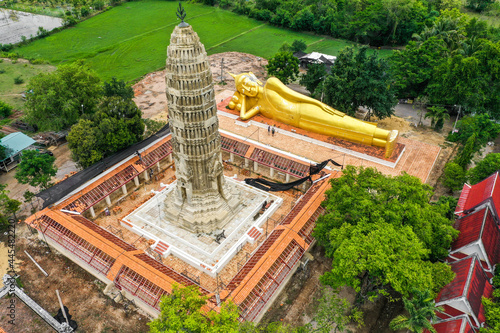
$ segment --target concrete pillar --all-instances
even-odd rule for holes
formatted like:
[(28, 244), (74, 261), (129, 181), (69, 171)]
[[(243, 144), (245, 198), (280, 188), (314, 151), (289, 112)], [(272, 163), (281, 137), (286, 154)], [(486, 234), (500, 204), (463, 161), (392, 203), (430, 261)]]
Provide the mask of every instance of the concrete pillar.
[(92, 205), (90, 208), (90, 213), (92, 218), (95, 218), (96, 216), (95, 211)]
[(254, 162), (254, 163), (253, 167), (255, 173), (256, 172), (258, 171), (258, 164), (255, 160)]
[(229, 157), (230, 162), (233, 163), (234, 163), (234, 154), (230, 152)]
[(287, 173), (286, 176), (285, 182), (287, 183), (290, 182), (290, 174)]
[(171, 163), (172, 163), (172, 154), (169, 154), (168, 157), (168, 162)]
[(137, 187), (141, 184), (139, 184), (139, 179), (137, 175), (134, 179), (134, 182)]
[(157, 162), (157, 167), (159, 173), (161, 171), (160, 162)]
[(244, 165), (246, 169), (247, 167), (248, 169), (249, 165), (250, 160), (246, 158), (244, 158)]
[(111, 206), (111, 200), (109, 195), (105, 197), (106, 204), (109, 206), (107, 207)]
[(128, 192), (127, 191), (126, 184), (122, 185), (122, 191), (124, 195), (127, 195)]
[(150, 177), (149, 179), (149, 170), (147, 169), (142, 173), (144, 173), (144, 177), (146, 181), (149, 181)]
[(275, 171), (274, 168), (270, 167), (270, 177), (273, 178), (274, 176)]

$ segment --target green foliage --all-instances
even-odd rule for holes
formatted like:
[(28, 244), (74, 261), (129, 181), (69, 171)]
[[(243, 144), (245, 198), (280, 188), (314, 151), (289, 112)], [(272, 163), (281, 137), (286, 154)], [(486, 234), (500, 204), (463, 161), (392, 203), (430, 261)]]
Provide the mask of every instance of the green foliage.
[(34, 150), (23, 150), (21, 161), (17, 167), (15, 177), (20, 184), (28, 184), (31, 186), (36, 187), (40, 186), (43, 190), (51, 186), (50, 181), (53, 176), (55, 176), (57, 169), (54, 165), (55, 157), (48, 154), (39, 153), (38, 151)]
[(292, 52), (279, 52), (269, 59), (268, 64), (266, 67), (268, 76), (274, 76), (280, 80), (286, 85), (294, 81), (298, 77), (299, 71), (299, 59), (293, 56)]
[(500, 170), (500, 153), (489, 153), (485, 158), (477, 163), (475, 167), (472, 168), (467, 171), (467, 177), (471, 185), (473, 185), (483, 180), (491, 175), (496, 171)]
[(449, 134), (447, 140), (454, 142), (458, 142), (465, 145), (468, 139), (474, 134), (476, 135), (476, 143), (475, 152), (486, 145), (490, 141), (494, 140), (500, 133), (500, 124), (495, 123), (488, 114), (482, 114), (478, 115), (465, 117), (458, 121), (457, 126), (457, 132)]
[(113, 77), (110, 82), (104, 82), (103, 90), (104, 89), (103, 95), (107, 97), (117, 96), (122, 98), (125, 99), (130, 99), (134, 98), (134, 92), (132, 87), (127, 85), (123, 80), (117, 80), (116, 77)]
[(480, 333), (491, 333), (500, 331), (500, 294), (499, 290), (500, 286), (500, 267), (496, 264), (493, 280), (493, 287), (495, 288), (492, 299), (484, 298), (482, 300), (485, 312), (486, 323), (486, 327), (480, 328)]
[(424, 118), (431, 118), (431, 125), (436, 131), (440, 131), (443, 127), (445, 121), (450, 119), (450, 116), (448, 112), (444, 107), (438, 106), (433, 106), (428, 108)]
[(477, 12), (481, 12), (488, 8), (489, 6), (495, 2), (495, 0), (466, 0), (466, 7)]
[(324, 64), (312, 64), (308, 65), (306, 74), (301, 75), (300, 82), (301, 85), (306, 87), (306, 88), (311, 94), (315, 92), (317, 87), (321, 82), (327, 75), (327, 73)]
[(11, 115), (12, 113), (12, 106), (11, 106), (5, 102), (0, 100), (0, 119), (5, 118)]
[(472, 158), (477, 148), (477, 135), (478, 134), (474, 133), (468, 139), (466, 143), (457, 155), (456, 159), (454, 161), (465, 170), (472, 160)]
[(394, 108), (397, 103), (395, 96), (388, 64), (386, 60), (378, 58), (377, 54), (367, 55), (367, 47), (362, 47), (356, 51), (355, 47), (348, 47), (341, 51), (336, 60), (335, 64), (331, 69), (331, 73), (327, 76), (322, 85), (318, 86), (315, 92), (315, 97), (324, 93), (324, 97), (323, 102), (350, 115), (354, 115), (358, 108), (363, 106), (380, 119), (386, 118), (394, 114)]
[(450, 162), (445, 165), (443, 174), (443, 178), (442, 182), (444, 186), (445, 186), (452, 192), (462, 189), (464, 183), (466, 179), (465, 172), (464, 168), (455, 162)]
[(0, 184), (0, 231), (3, 231), (7, 229), (9, 224), (8, 219), (20, 209), (21, 202), (8, 197), (9, 190), (6, 190), (7, 184)]
[(42, 131), (65, 129), (76, 123), (83, 114), (89, 115), (93, 114), (96, 108), (98, 100), (101, 95), (100, 80), (93, 71), (84, 65), (83, 61), (78, 61), (68, 65), (61, 65), (55, 72), (39, 74), (31, 79), (27, 87), (26, 102), (26, 119), (30, 124), (35, 125)]
[(221, 332), (234, 333), (238, 333), (238, 310), (234, 303), (223, 303), (220, 314), (214, 311), (210, 312), (205, 316), (202, 310), (203, 305), (205, 305), (207, 297), (203, 296), (195, 286), (184, 287), (174, 286), (171, 294), (163, 296), (160, 304), (161, 312), (158, 318), (148, 323), (151, 333), (174, 333), (178, 332), (207, 333), (217, 333)]
[(20, 76), (18, 76), (14, 78), (14, 84), (19, 85), (19, 84), (23, 84), (24, 83), (24, 79)]
[(445, 215), (448, 219), (453, 220), (455, 217), (454, 212), (456, 207), (458, 203), (458, 198), (451, 196), (447, 196), (446, 195), (439, 197), (439, 198), (436, 204), (439, 205), (447, 205), (448, 207), (447, 211), (446, 211)]
[(287, 42), (283, 42), (283, 43), (278, 50), (278, 52), (292, 52), (292, 49), (291, 45)]
[(371, 168), (357, 168), (349, 166), (344, 169), (343, 177), (331, 181), (332, 188), (326, 192), (326, 199), (323, 204), (327, 213), (319, 218), (314, 233), (319, 243), (325, 247), (326, 255), (333, 258), (332, 269), (321, 278), (322, 282), (335, 288), (344, 285), (353, 286), (359, 293), (359, 297), (363, 299), (375, 294), (388, 285), (407, 297), (413, 289), (437, 291), (453, 278), (451, 271), (447, 265), (435, 261), (446, 256), (451, 243), (458, 233), (452, 226), (452, 222), (445, 216), (450, 207), (446, 204), (433, 206), (429, 201), (433, 194), (430, 186), (421, 183), (418, 178), (405, 174), (395, 177), (388, 177)]
[(306, 48), (307, 50), (307, 45), (305, 41), (301, 39), (299, 40), (294, 40), (291, 46), (292, 53), (293, 52), (305, 52)]
[(432, 293), (428, 290), (422, 291), (414, 290), (412, 299), (403, 298), (405, 308), (409, 315), (408, 317), (400, 315), (393, 319), (390, 324), (390, 328), (393, 330), (399, 330), (406, 329), (412, 332), (421, 333), (428, 329), (431, 332), (436, 332), (431, 323), (432, 322), (438, 319), (436, 312), (442, 312), (443, 309), (435, 306)]
[(144, 124), (141, 117), (142, 113), (132, 100), (118, 97), (107, 97), (102, 100), (96, 113), (88, 119), (82, 119), (75, 125), (71, 129), (67, 138), (74, 160), (82, 167), (88, 167), (103, 158), (131, 145), (141, 140), (144, 132)]

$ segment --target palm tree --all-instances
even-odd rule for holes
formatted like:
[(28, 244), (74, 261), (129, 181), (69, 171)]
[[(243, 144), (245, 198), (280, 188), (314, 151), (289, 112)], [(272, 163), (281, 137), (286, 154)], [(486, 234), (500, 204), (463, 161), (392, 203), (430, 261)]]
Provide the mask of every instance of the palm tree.
[(412, 299), (403, 298), (404, 306), (410, 316), (407, 317), (400, 315), (393, 319), (390, 324), (390, 328), (393, 330), (407, 329), (407, 332), (421, 333), (426, 329), (433, 333), (437, 333), (430, 322), (437, 319), (436, 312), (441, 312), (444, 310), (440, 307), (436, 307), (432, 296), (429, 290), (422, 292), (418, 290), (414, 290)]
[(431, 126), (437, 131), (441, 130), (443, 126), (445, 121), (450, 119), (450, 115), (448, 114), (446, 109), (444, 107), (436, 106), (432, 106), (434, 107), (429, 107), (424, 117), (425, 118), (431, 118)]

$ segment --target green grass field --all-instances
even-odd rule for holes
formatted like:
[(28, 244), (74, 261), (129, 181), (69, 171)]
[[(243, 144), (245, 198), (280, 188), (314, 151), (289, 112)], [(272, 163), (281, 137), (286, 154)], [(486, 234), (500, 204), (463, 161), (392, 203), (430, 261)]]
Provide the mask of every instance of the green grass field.
[[(40, 73), (55, 70), (54, 66), (44, 64), (42, 65), (33, 65), (29, 63), (22, 62), (18, 62), (14, 64), (9, 60), (0, 61), (0, 72), (6, 71), (0, 75), (0, 100), (4, 101), (17, 109), (21, 109), (24, 103), (24, 102), (20, 94), (25, 91), (26, 86), (30, 78)], [(13, 79), (19, 76), (24, 80), (24, 84), (15, 84)]]
[[(86, 59), (87, 64), (93, 68), (103, 80), (108, 80), (113, 76), (128, 81), (135, 80), (148, 73), (164, 67), (167, 49), (171, 32), (179, 22), (175, 15), (178, 2), (162, 1), (140, 1), (126, 3), (46, 38), (16, 49), (19, 54), (26, 58), (44, 59), (56, 65), (81, 59)], [(231, 51), (246, 52), (265, 58), (272, 56), (285, 41), (291, 42), (295, 39), (302, 39), (311, 45), (307, 51), (320, 51), (334, 55), (349, 43), (306, 33), (300, 33), (278, 28), (217, 8), (196, 4), (184, 3), (188, 15), (185, 20), (191, 24), (200, 37), (209, 54)]]

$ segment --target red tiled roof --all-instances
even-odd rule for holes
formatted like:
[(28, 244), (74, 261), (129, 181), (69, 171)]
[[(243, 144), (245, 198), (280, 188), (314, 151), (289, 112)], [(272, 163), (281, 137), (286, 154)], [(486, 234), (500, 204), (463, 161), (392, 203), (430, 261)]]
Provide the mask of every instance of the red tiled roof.
[(447, 285), (443, 288), (436, 299), (436, 303), (452, 299), (463, 295), (466, 285), (469, 271), (473, 262), (473, 257), (469, 257), (456, 261), (450, 264), (452, 270), (456, 275), (454, 279)]
[[(491, 198), (495, 207), (495, 214), (497, 208), (500, 208), (500, 184), (497, 183), (499, 173), (498, 171), (493, 174), (479, 183), (472, 185), (470, 189), (468, 194), (462, 195), (460, 199), (463, 203), (460, 207), (462, 208), (457, 207), (456, 212), (461, 210), (465, 213), (470, 210), (481, 204), (487, 200)], [(465, 185), (463, 190), (467, 191)]]
[(500, 233), (500, 231), (494, 219), (490, 209), (488, 209), (481, 237), (487, 256), (489, 261), (492, 266), (500, 262), (499, 257)]
[(465, 314), (461, 311), (446, 304), (445, 304), (441, 306), (443, 309), (444, 310), (443, 313), (436, 313), (439, 318), (444, 319), (448, 319), (453, 317), (457, 317)]
[[(485, 250), (487, 258), (491, 266), (492, 266), (499, 262), (499, 253), (500, 231), (489, 208), (485, 207), (484, 209), (470, 214), (457, 220), (454, 227), (461, 232), (458, 237), (452, 245), (452, 252), (459, 250), (465, 246), (474, 242), (481, 241)], [(458, 258), (464, 257), (457, 253), (452, 253), (451, 256)], [(486, 269), (489, 269), (485, 261), (482, 266)]]
[(455, 224), (455, 229), (461, 231), (459, 235), (452, 245), (452, 251), (458, 249), (471, 243), (479, 240), (481, 233), (485, 215), (486, 213), (486, 209), (468, 215), (464, 217), (457, 220)]
[[(433, 325), (437, 333), (476, 333), (475, 329), (471, 327), (470, 323), (464, 315), (463, 317), (453, 319), (441, 322)], [(424, 333), (429, 333), (429, 331), (425, 329)]]
[(471, 187), (469, 184), (465, 183), (464, 185), (458, 201), (457, 206), (455, 210), (455, 214), (460, 215), (460, 216), (463, 215), (463, 212), (466, 201), (470, 191)]
[(481, 305), (481, 299), (483, 295), (486, 290), (486, 285), (489, 283), (485, 274), (478, 260), (475, 260), (472, 274), (468, 288), (467, 298), (472, 310), (477, 317), (479, 316)]

